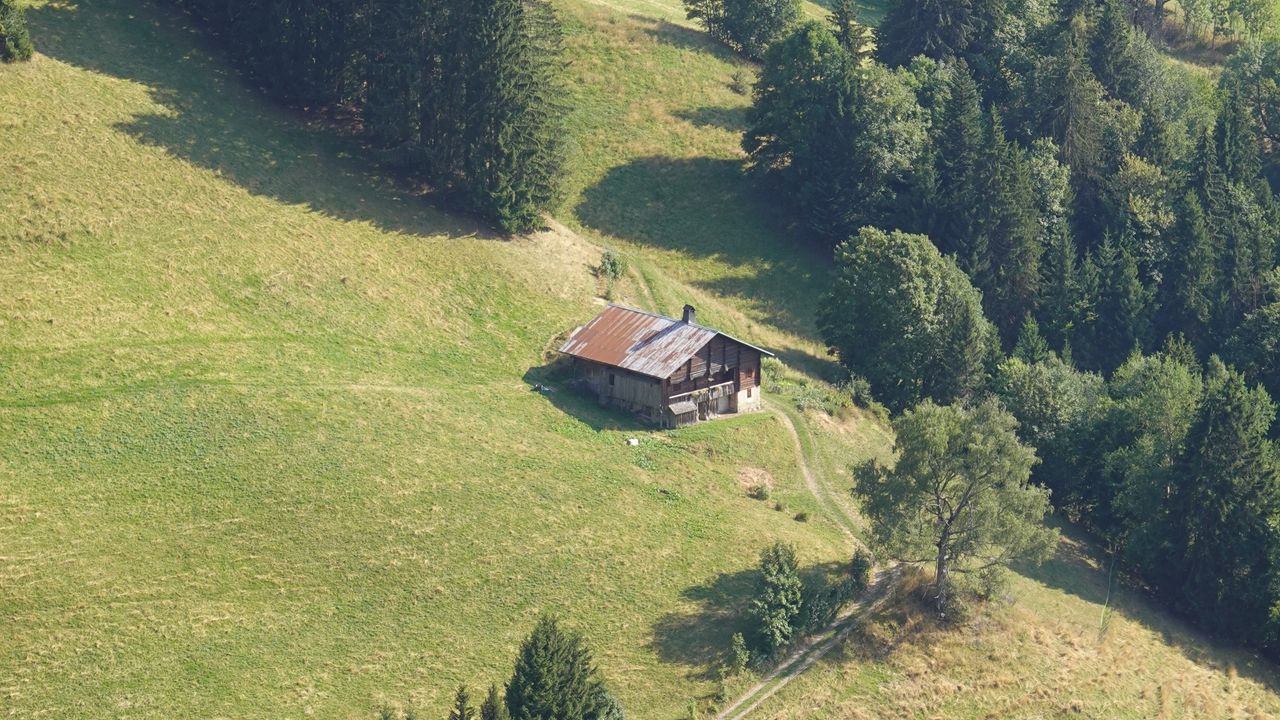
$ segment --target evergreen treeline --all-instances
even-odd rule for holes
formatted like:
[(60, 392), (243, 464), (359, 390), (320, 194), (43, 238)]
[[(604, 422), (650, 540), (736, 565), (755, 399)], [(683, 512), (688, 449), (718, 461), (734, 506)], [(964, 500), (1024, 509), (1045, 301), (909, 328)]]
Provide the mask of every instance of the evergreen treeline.
[(452, 0), (441, 2), (394, 0), (374, 3), (340, 0), (250, 2), (243, 0), (179, 0), (214, 32), (251, 77), (280, 101), (303, 106), (345, 106), (357, 109), (369, 140), (404, 169), (426, 180), (451, 204), (489, 218), (509, 233), (537, 227), (541, 214), (557, 200), (564, 155), (561, 29), (547, 0)]
[(1280, 156), (1279, 40), (1244, 47), (1228, 62), (1216, 86), (1165, 61), (1122, 0), (898, 1), (881, 31), (874, 60), (867, 61), (838, 40), (839, 24), (806, 23), (772, 44), (765, 55), (743, 143), (752, 173), (788, 204), (797, 221), (837, 248), (834, 283), (821, 308), (819, 326), (830, 349), (892, 409), (902, 412), (924, 400), (973, 402), (993, 391), (1019, 421), (1019, 434), (1042, 458), (1032, 477), (1052, 490), (1053, 505), (1106, 538), (1129, 569), (1173, 608), (1214, 631), (1280, 658), (1280, 477), (1273, 396), (1280, 397)]

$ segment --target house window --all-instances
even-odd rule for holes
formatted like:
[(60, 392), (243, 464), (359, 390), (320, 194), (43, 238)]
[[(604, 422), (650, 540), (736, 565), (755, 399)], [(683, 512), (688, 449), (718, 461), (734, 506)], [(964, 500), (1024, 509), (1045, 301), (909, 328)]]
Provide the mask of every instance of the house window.
[(615, 385), (615, 381), (616, 377), (614, 373), (609, 373), (609, 384), (611, 387)]

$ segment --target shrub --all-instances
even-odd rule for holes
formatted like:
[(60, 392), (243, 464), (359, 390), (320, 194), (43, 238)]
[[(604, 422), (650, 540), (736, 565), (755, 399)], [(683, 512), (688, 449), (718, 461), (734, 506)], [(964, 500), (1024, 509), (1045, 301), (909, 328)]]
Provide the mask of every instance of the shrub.
[(765, 501), (770, 498), (771, 491), (768, 485), (764, 483), (758, 483), (749, 487), (747, 493), (750, 498), (757, 500)]
[(606, 249), (602, 254), (600, 262), (597, 271), (599, 276), (608, 280), (616, 280), (621, 278), (625, 274), (627, 267), (625, 258), (612, 250)]
[(781, 500), (776, 501), (774, 506), (774, 510), (780, 512), (784, 510), (785, 506)]
[(740, 633), (735, 633), (732, 638), (730, 651), (731, 657), (731, 664), (730, 669), (734, 675), (744, 673), (751, 660), (744, 636)]
[(853, 403), (862, 408), (866, 409), (871, 407), (876, 401), (873, 395), (870, 382), (863, 377), (854, 375), (856, 376), (851, 377), (846, 386), (848, 394)]
[(756, 622), (756, 633), (761, 651), (766, 655), (775, 656), (789, 644), (797, 628), (802, 603), (803, 585), (798, 573), (797, 562), (794, 547), (779, 541), (762, 551), (760, 563), (761, 581), (750, 607), (750, 614)]
[(807, 511), (799, 511), (794, 517), (795, 520), (799, 522), (807, 522), (809, 518), (809, 515)]
[(850, 582), (854, 584), (853, 591), (855, 595), (860, 595), (870, 585), (872, 569), (874, 565), (874, 558), (870, 552), (864, 548), (859, 548), (852, 556), (848, 570)]
[(33, 49), (28, 32), (24, 8), (16, 4), (16, 0), (0, 0), (0, 61), (9, 62), (24, 61), (30, 59), (33, 53)]

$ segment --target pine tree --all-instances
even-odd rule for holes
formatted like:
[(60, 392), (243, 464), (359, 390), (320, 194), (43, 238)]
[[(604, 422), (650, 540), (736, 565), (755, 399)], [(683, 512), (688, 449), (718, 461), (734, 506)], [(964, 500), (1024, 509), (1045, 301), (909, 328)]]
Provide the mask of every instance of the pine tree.
[(454, 706), (449, 715), (449, 720), (474, 720), (476, 713), (470, 702), (469, 694), (465, 686), (460, 685), (455, 694)]
[(838, 41), (848, 52), (860, 61), (870, 58), (875, 42), (874, 34), (869, 26), (862, 23), (853, 0), (834, 0), (828, 20)]
[(1175, 607), (1197, 618), (1204, 626), (1239, 641), (1257, 641), (1258, 629), (1266, 627), (1280, 595), (1274, 562), (1280, 555), (1280, 531), (1275, 522), (1280, 515), (1280, 468), (1273, 443), (1266, 437), (1276, 411), (1273, 403), (1261, 388), (1249, 389), (1242, 375), (1211, 361), (1204, 403), (1189, 435), (1185, 455), (1174, 472), (1165, 539), (1169, 568), (1152, 568), (1149, 574), (1159, 589), (1173, 596)]
[(543, 616), (521, 647), (512, 678), (506, 689), (506, 704), (512, 720), (592, 720), (600, 709), (600, 682), (589, 651), (580, 635), (563, 630), (555, 617)]
[(1166, 334), (1180, 333), (1196, 348), (1203, 352), (1208, 347), (1212, 320), (1219, 304), (1217, 269), (1219, 265), (1219, 252), (1207, 225), (1205, 215), (1197, 195), (1190, 190), (1184, 197), (1177, 209), (1177, 222), (1171, 234), (1167, 262), (1160, 287), (1160, 303), (1161, 331)]
[(976, 245), (980, 231), (980, 211), (985, 201), (981, 196), (983, 183), (979, 179), (983, 152), (984, 134), (978, 89), (966, 65), (958, 62), (948, 84), (949, 92), (943, 104), (940, 127), (936, 133), (936, 185), (938, 231), (933, 237), (942, 253), (956, 255), (960, 266), (972, 275), (979, 270)]
[(981, 233), (988, 256), (973, 263), (973, 267), (984, 268), (986, 273), (974, 277), (975, 283), (984, 292), (984, 305), (1008, 346), (1013, 340), (1026, 314), (1035, 312), (1040, 290), (1039, 264), (1043, 250), (1031, 171), (1024, 152), (1005, 138), (1000, 118), (993, 110), (989, 118), (983, 174), (985, 179)]
[(564, 156), (563, 101), (561, 31), (552, 7), (544, 0), (478, 0), (470, 5), (461, 24), (462, 56), (448, 61), (456, 62), (466, 86), (464, 119), (461, 200), (468, 208), (494, 220), (503, 230), (514, 233), (534, 229), (541, 221), (541, 213), (558, 200)]
[(24, 61), (30, 59), (34, 51), (30, 40), (24, 7), (17, 4), (16, 0), (0, 0), (0, 61), (11, 62)]
[(963, 57), (975, 32), (975, 25), (971, 0), (897, 0), (882, 23), (877, 53), (885, 63), (894, 66), (906, 65), (914, 56), (921, 55), (941, 60)]
[(496, 685), (491, 685), (486, 696), (479, 709), (479, 716), (480, 720), (510, 720), (510, 715), (507, 708), (505, 700), (500, 696)]

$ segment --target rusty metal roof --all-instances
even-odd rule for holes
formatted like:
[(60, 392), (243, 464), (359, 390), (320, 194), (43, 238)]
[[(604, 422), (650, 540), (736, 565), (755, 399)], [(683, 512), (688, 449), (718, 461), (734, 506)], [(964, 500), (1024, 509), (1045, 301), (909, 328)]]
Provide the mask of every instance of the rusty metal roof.
[(720, 335), (769, 355), (774, 354), (714, 329), (627, 307), (611, 304), (585, 325), (577, 327), (561, 347), (560, 352), (657, 378), (667, 378), (714, 337)]

